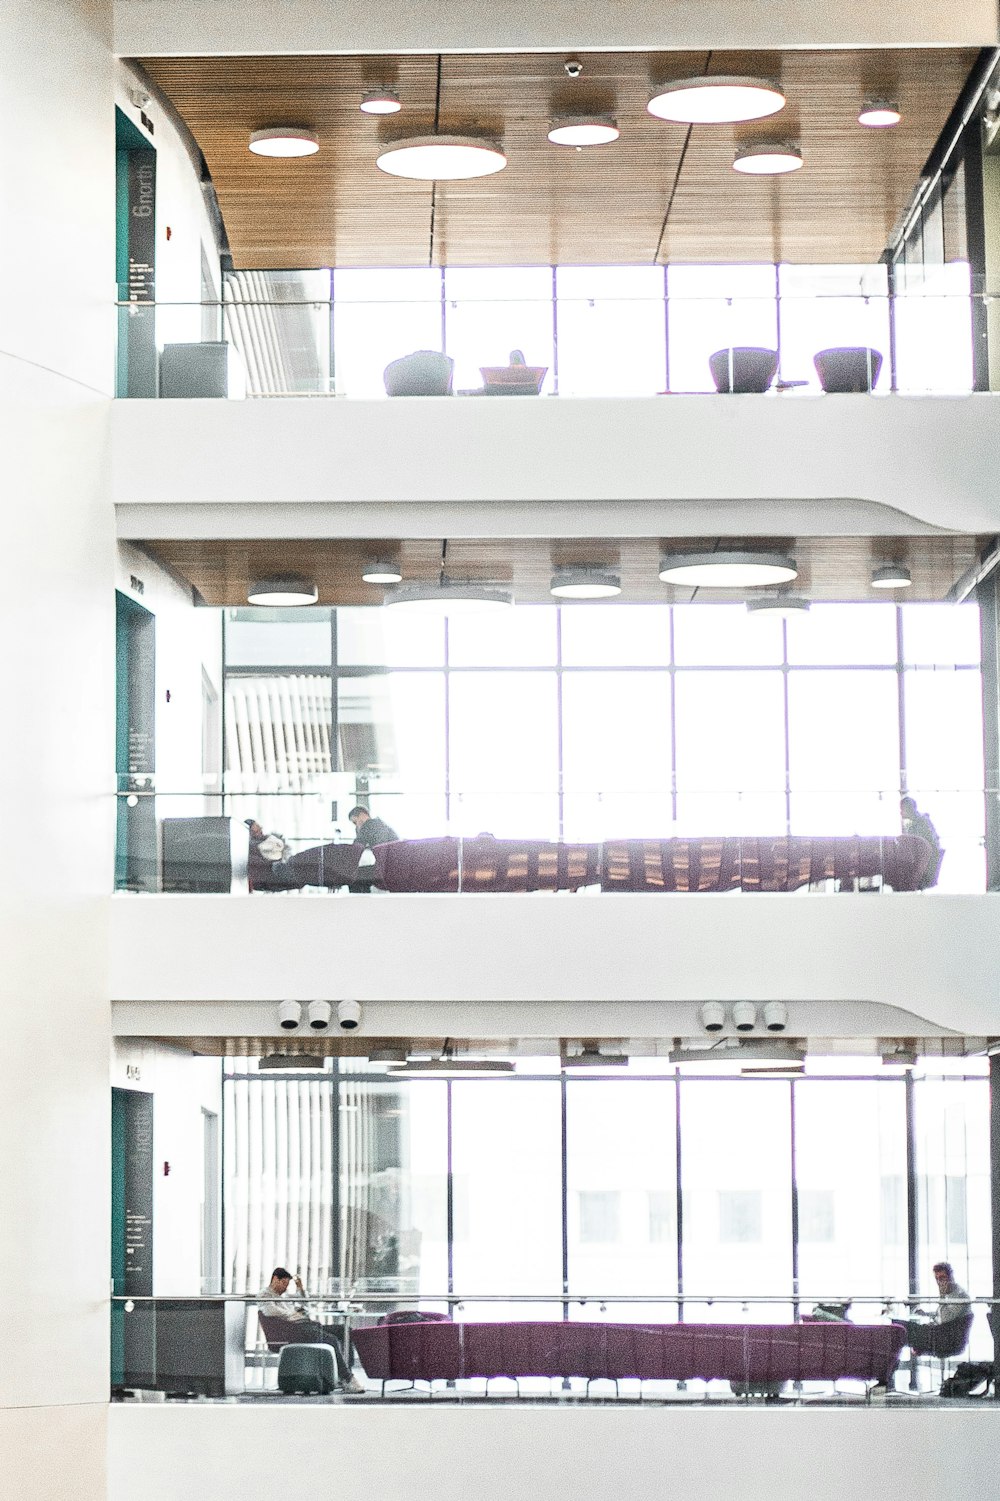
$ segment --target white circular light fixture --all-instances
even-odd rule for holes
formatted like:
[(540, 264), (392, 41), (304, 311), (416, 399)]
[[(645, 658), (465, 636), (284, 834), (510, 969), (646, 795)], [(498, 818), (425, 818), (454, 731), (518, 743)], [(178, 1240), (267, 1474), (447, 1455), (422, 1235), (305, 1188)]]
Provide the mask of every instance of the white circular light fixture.
[(377, 559), (365, 567), (362, 576), (364, 582), (375, 585), (394, 585), (400, 583), (403, 577), (401, 569), (396, 564), (384, 559)]
[(387, 174), (407, 179), (433, 181), (442, 180), (464, 180), (488, 176), (503, 170), (507, 164), (507, 158), (496, 142), (482, 138), (459, 136), (430, 135), (400, 139), (385, 146), (376, 160), (376, 165)]
[(248, 604), (269, 607), (295, 607), (315, 604), (318, 598), (318, 590), (315, 582), (297, 574), (289, 574), (252, 582), (247, 594)]
[(368, 90), (363, 97), (359, 107), (363, 113), (374, 115), (391, 115), (399, 112), (402, 106), (396, 89), (385, 87)]
[(618, 139), (620, 134), (616, 121), (610, 116), (603, 115), (558, 118), (552, 121), (547, 139), (554, 144), (581, 148), (609, 143)]
[(782, 175), (798, 170), (803, 166), (803, 157), (798, 146), (790, 142), (755, 142), (737, 147), (733, 164), (734, 170), (745, 175)]
[(887, 99), (873, 99), (865, 102), (858, 116), (858, 123), (865, 127), (877, 129), (891, 127), (900, 123), (902, 117), (899, 109), (895, 102)]
[(741, 551), (719, 551), (710, 553), (673, 554), (662, 558), (659, 576), (661, 581), (693, 588), (746, 588), (772, 586), (789, 582), (797, 577), (798, 570), (794, 560), (784, 555)]
[(719, 75), (698, 77), (676, 80), (662, 86), (647, 104), (648, 112), (658, 118), (679, 123), (696, 124), (731, 123), (749, 121), (768, 117), (778, 112), (785, 104), (785, 97), (775, 81), (762, 78)]
[(500, 587), (469, 582), (460, 582), (446, 579), (439, 583), (406, 585), (386, 595), (384, 605), (407, 609), (415, 613), (430, 615), (478, 614), (513, 606), (511, 591)]
[(292, 158), (308, 156), (316, 153), (319, 149), (318, 139), (313, 133), (301, 127), (290, 126), (286, 127), (272, 127), (253, 131), (250, 137), (249, 150), (256, 155), (274, 158)]
[(551, 579), (550, 592), (555, 598), (571, 600), (594, 600), (614, 597), (621, 593), (621, 580), (618, 574), (606, 569), (585, 567), (565, 567), (557, 570)]
[(772, 595), (746, 601), (747, 614), (767, 614), (781, 618), (790, 618), (810, 610), (810, 601), (802, 596), (786, 595)]
[(910, 570), (904, 565), (897, 563), (889, 563), (875, 569), (872, 575), (871, 583), (873, 588), (887, 590), (892, 590), (910, 587), (912, 582)]

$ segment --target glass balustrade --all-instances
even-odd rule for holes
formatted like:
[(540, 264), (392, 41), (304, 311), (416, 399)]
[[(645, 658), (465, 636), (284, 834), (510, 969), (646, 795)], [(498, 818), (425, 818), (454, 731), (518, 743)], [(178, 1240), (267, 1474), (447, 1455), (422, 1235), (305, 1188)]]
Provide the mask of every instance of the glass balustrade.
[(885, 265), (848, 267), (773, 266), (565, 267), (414, 271), (256, 274), (251, 281), (230, 279), (223, 302), (118, 304), (118, 395), (225, 398), (331, 396), (368, 400), (393, 395), (593, 397), (715, 393), (765, 394), (784, 400), (830, 393), (965, 394), (975, 387), (973, 344), (993, 297), (973, 284), (967, 262), (898, 272), (891, 287)]
[(901, 828), (898, 791), (885, 787), (759, 787), (680, 791), (659, 785), (576, 789), (572, 794), (482, 785), (447, 792), (369, 781), (364, 795), (371, 809), (371, 827), (355, 834), (346, 817), (356, 798), (319, 787), (307, 793), (245, 788), (237, 792), (162, 792), (139, 778), (127, 779), (117, 795), (118, 851), (116, 886), (120, 892), (307, 894), (390, 892), (456, 893), (763, 892), (974, 892), (986, 890), (984, 807), (997, 790), (929, 787), (919, 800), (938, 815), (937, 827), (918, 821)]

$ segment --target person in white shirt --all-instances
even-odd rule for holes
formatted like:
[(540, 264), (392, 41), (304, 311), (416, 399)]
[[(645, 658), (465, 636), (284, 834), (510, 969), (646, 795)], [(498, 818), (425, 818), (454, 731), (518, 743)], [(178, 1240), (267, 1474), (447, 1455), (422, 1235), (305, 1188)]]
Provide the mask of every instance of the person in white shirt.
[(912, 1351), (946, 1357), (961, 1353), (967, 1343), (969, 1327), (972, 1317), (972, 1303), (968, 1292), (956, 1282), (952, 1266), (946, 1262), (939, 1262), (932, 1267), (940, 1298), (934, 1323), (912, 1319), (906, 1322), (907, 1343)]
[[(269, 1281), (259, 1294), (259, 1312), (268, 1319), (279, 1319), (295, 1327), (289, 1331), (289, 1343), (321, 1343), (329, 1345), (333, 1351), (340, 1384), (344, 1390), (354, 1393), (364, 1392), (365, 1388), (353, 1375), (336, 1338), (330, 1329), (310, 1318), (307, 1309), (292, 1300), (296, 1297), (306, 1299), (308, 1295), (301, 1278), (281, 1265), (274, 1269)], [(293, 1283), (296, 1292), (288, 1297)]]

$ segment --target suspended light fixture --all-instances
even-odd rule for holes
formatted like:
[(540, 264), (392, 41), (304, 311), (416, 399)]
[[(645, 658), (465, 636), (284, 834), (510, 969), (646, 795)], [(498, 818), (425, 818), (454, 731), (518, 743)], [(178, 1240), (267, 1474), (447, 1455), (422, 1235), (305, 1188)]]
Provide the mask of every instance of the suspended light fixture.
[(376, 559), (365, 567), (362, 576), (364, 582), (375, 585), (395, 585), (402, 581), (402, 572), (398, 565), (384, 559)]
[(696, 124), (733, 123), (762, 119), (777, 113), (785, 104), (785, 96), (774, 81), (765, 78), (719, 75), (697, 77), (675, 80), (662, 86), (647, 104), (648, 112), (658, 118), (679, 123)]
[(295, 607), (315, 604), (318, 598), (318, 589), (314, 582), (298, 574), (289, 574), (252, 582), (247, 594), (248, 604), (269, 607)]
[(274, 158), (292, 158), (308, 156), (316, 153), (319, 149), (318, 139), (311, 131), (299, 126), (259, 128), (251, 133), (248, 150), (257, 155)]
[(790, 142), (755, 142), (737, 147), (733, 164), (734, 170), (745, 175), (781, 175), (796, 171), (803, 166), (803, 157), (797, 145)]
[(873, 588), (887, 590), (892, 590), (910, 587), (912, 580), (910, 570), (904, 565), (897, 563), (890, 563), (874, 569), (871, 582)]
[(618, 139), (620, 134), (615, 119), (609, 115), (594, 115), (590, 116), (565, 117), (552, 120), (547, 139), (554, 144), (580, 148), (610, 143)]
[(550, 592), (556, 598), (572, 600), (593, 600), (613, 597), (621, 594), (621, 580), (618, 574), (606, 569), (582, 567), (562, 567), (551, 577)]
[(858, 116), (858, 123), (869, 128), (885, 128), (894, 126), (900, 123), (902, 116), (896, 102), (887, 99), (882, 98), (865, 101)]
[(466, 180), (492, 175), (506, 168), (508, 159), (497, 142), (485, 137), (441, 134), (439, 130), (442, 83), (442, 57), (439, 53), (437, 60), (437, 77), (433, 134), (405, 137), (385, 145), (376, 160), (376, 165), (387, 174), (408, 179), (425, 181)]
[(709, 553), (672, 554), (662, 558), (659, 576), (661, 581), (693, 588), (749, 588), (787, 583), (797, 577), (797, 565), (792, 558), (779, 554), (742, 551), (717, 551)]
[(747, 614), (766, 614), (779, 618), (791, 618), (809, 611), (811, 601), (801, 596), (776, 594), (746, 601)]
[(433, 615), (481, 614), (512, 606), (513, 602), (511, 591), (500, 587), (468, 581), (457, 581), (444, 576), (439, 583), (411, 584), (393, 590), (385, 596), (386, 606), (405, 607), (415, 613)]
[(399, 112), (402, 106), (397, 92), (394, 88), (380, 87), (365, 92), (359, 107), (363, 113), (374, 115), (391, 115)]

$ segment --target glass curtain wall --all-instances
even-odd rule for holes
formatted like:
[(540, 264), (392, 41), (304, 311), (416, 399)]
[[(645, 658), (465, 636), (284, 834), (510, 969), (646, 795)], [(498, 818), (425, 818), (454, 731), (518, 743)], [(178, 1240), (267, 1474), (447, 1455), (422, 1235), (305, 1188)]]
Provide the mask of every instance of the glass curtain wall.
[(226, 787), (240, 816), (251, 816), (293, 838), (351, 837), (345, 814), (360, 797), (404, 837), (429, 837), (445, 833), (596, 841), (610, 837), (800, 834), (819, 836), (898, 834), (900, 792), (908, 792), (934, 821), (946, 852), (939, 885), (949, 891), (984, 889), (983, 751), (978, 606), (824, 604), (789, 622), (747, 617), (743, 606), (713, 605), (522, 606), (496, 617), (416, 622), (391, 609), (311, 610), (309, 619), (241, 610), (226, 611)]
[[(946, 1258), (973, 1295), (992, 1287), (988, 1141), (989, 1082), (981, 1060), (927, 1061), (910, 1083), (901, 1069), (879, 1075), (817, 1073), (789, 1079), (682, 1074), (669, 1065), (635, 1060), (616, 1077), (526, 1062), (514, 1076), (447, 1079), (430, 1076), (388, 1078), (374, 1066), (345, 1060), (316, 1077), (272, 1077), (230, 1058), (224, 1087), (226, 1292), (257, 1292), (277, 1263), (299, 1270), (312, 1292), (386, 1293), (481, 1321), (517, 1317), (629, 1320), (786, 1321), (822, 1299), (874, 1298), (852, 1313), (860, 1322), (883, 1317), (883, 1301), (934, 1296), (932, 1264)], [(973, 1343), (989, 1342), (984, 1319)]]

